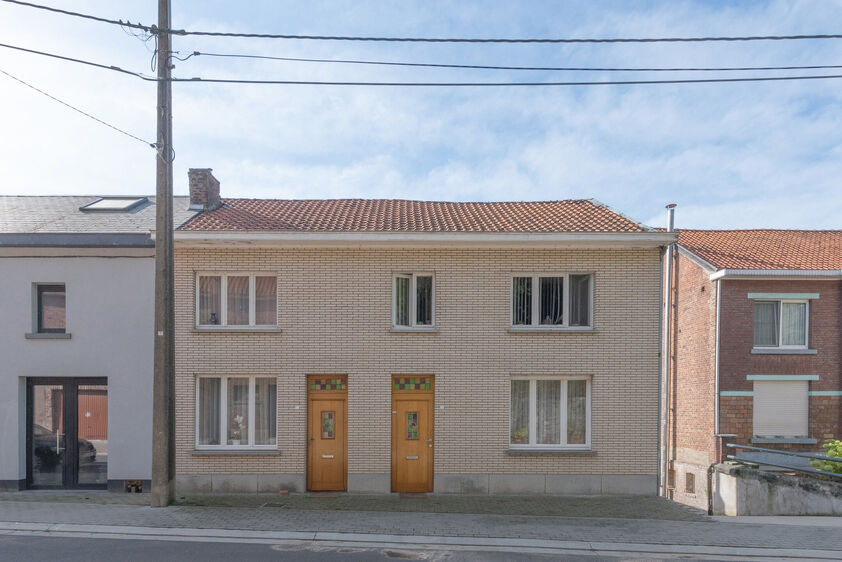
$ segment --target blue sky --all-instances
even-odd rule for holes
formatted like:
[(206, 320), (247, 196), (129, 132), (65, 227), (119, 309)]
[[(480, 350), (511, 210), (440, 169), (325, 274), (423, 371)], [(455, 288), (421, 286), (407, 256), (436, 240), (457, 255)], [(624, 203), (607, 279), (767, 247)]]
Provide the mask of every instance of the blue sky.
[[(222, 196), (281, 198), (375, 197), (457, 200), (537, 200), (594, 197), (648, 224), (664, 225), (664, 204), (678, 202), (677, 225), (700, 228), (841, 228), (842, 220), (842, 79), (738, 84), (516, 88), (399, 88), (175, 84), (174, 93), (175, 192), (185, 194), (188, 167), (211, 167), (222, 183)], [(636, 37), (839, 33), (842, 5), (838, 0), (759, 2), (390, 1), (172, 1), (174, 28), (300, 34), (453, 37)], [(539, 45), (358, 43), (176, 37), (176, 50), (301, 57), (542, 66), (738, 66), (842, 64), (842, 40), (682, 44)], [(149, 147), (111, 131), (0, 75), (1, 117), (3, 125), (0, 194), (144, 194), (154, 192), (155, 155)], [(155, 86), (130, 77), (0, 49), (0, 68), (138, 136), (155, 140)], [(196, 57), (176, 65), (175, 76), (308, 80), (499, 81), (630, 79), (629, 73), (563, 73), (397, 68)], [(151, 74), (149, 47), (119, 28), (0, 3), (0, 35), (6, 43), (66, 54)], [(130, 21), (155, 22), (156, 1), (42, 0), (47, 4)]]

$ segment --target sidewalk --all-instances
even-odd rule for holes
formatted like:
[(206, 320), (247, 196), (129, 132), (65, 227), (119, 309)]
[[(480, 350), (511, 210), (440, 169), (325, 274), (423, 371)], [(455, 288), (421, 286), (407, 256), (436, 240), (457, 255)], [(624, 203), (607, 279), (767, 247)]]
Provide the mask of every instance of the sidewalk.
[[(618, 497), (571, 497), (561, 498), (432, 496), (425, 499), (376, 496), (309, 497), (305, 496), (215, 497), (216, 502), (227, 502), (229, 506), (195, 505), (207, 500), (200, 497), (184, 498), (184, 505), (156, 509), (143, 505), (110, 503), (119, 498), (135, 503), (147, 497), (100, 494), (11, 494), (0, 494), (0, 533), (75, 533), (89, 536), (150, 534), (159, 538), (169, 533), (188, 541), (217, 536), (217, 540), (285, 540), (370, 542), (380, 544), (462, 544), (472, 548), (484, 545), (512, 548), (550, 548), (572, 550), (634, 552), (655, 554), (703, 554), (719, 557), (729, 552), (735, 556), (805, 556), (809, 548), (811, 558), (840, 558), (842, 538), (836, 518), (814, 518), (810, 525), (789, 525), (784, 529), (777, 523), (713, 519), (662, 498)], [(539, 505), (553, 514), (515, 514), (487, 513), (507, 507), (523, 511), (531, 504), (533, 513)], [(486, 513), (460, 513), (469, 506)], [(379, 504), (393, 509), (373, 510)], [(611, 503), (616, 509), (612, 512), (605, 511)], [(352, 504), (368, 508), (351, 510)], [(760, 549), (752, 553), (735, 549)]]

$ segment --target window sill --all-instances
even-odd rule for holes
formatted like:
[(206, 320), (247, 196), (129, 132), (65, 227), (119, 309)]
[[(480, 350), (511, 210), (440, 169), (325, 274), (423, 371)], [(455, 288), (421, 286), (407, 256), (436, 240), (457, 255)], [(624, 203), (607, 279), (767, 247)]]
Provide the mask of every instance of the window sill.
[(279, 328), (269, 327), (194, 327), (192, 330), (193, 333), (280, 333), (283, 331)]
[(511, 326), (506, 329), (510, 333), (580, 333), (587, 334), (598, 333), (593, 327), (552, 327), (530, 326), (521, 327), (519, 326)]
[(755, 436), (750, 441), (755, 444), (816, 444), (818, 443), (817, 439), (805, 437), (761, 437)]
[(71, 339), (71, 333), (24, 333), (25, 339), (38, 340), (67, 340)]
[(417, 327), (399, 326), (392, 326), (389, 331), (393, 333), (438, 333), (438, 328), (434, 326)]
[(542, 455), (563, 456), (567, 455), (578, 456), (596, 456), (597, 452), (592, 449), (555, 449), (533, 448), (511, 448), (506, 451), (507, 455), (517, 456), (522, 455), (532, 456), (537, 455)]
[(813, 349), (797, 349), (775, 348), (752, 348), (750, 352), (752, 354), (796, 355), (810, 355), (817, 354), (817, 350)]
[(241, 455), (274, 456), (280, 455), (280, 450), (276, 449), (262, 449), (240, 448), (221, 448), (219, 449), (195, 449), (190, 453), (194, 456), (206, 456), (229, 455)]

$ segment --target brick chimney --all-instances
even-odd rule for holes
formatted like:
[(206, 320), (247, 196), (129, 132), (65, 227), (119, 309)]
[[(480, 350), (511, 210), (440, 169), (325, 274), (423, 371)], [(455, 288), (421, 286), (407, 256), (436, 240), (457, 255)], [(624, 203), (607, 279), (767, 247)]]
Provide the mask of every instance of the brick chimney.
[(212, 175), (212, 169), (208, 168), (192, 168), (188, 170), (190, 202), (190, 209), (197, 210), (212, 210), (220, 207), (222, 203), (220, 199), (220, 182)]

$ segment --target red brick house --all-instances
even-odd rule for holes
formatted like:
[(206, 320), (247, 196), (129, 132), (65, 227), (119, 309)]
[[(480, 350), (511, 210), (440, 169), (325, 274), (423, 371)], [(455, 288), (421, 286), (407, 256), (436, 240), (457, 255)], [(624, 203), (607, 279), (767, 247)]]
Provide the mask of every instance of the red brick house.
[(734, 450), (718, 450), (717, 435), (734, 435), (721, 441), (768, 448), (804, 451), (817, 451), (825, 439), (842, 437), (842, 328), (842, 231), (746, 230), (721, 231), (683, 230), (673, 253), (667, 334), (666, 435), (662, 460), (667, 476), (667, 495), (683, 503), (706, 507), (706, 471), (709, 465)]

